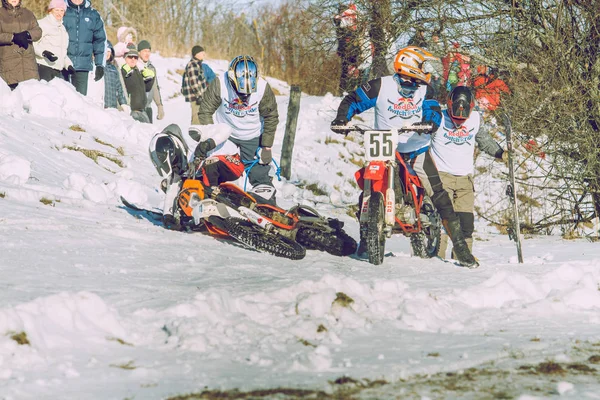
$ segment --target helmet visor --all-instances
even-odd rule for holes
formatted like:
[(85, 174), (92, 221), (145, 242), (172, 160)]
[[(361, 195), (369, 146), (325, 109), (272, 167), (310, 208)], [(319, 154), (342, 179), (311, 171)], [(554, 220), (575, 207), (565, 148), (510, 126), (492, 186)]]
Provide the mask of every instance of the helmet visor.
[(257, 67), (255, 63), (249, 60), (244, 60), (239, 61), (236, 65), (234, 70), (235, 75), (236, 85), (238, 93), (245, 94), (250, 94), (256, 92), (257, 88), (257, 82), (258, 74)]
[(469, 100), (466, 94), (460, 94), (453, 99), (451, 106), (451, 116), (458, 119), (465, 119), (469, 118), (471, 111), (471, 105)]

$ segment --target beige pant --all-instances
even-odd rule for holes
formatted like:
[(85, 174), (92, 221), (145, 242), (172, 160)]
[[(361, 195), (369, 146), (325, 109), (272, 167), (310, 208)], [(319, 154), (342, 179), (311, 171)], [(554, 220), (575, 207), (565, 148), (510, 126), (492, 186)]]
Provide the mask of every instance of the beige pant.
[[(473, 224), (474, 216), (474, 184), (472, 175), (457, 176), (444, 172), (439, 171), (439, 175), (444, 188), (451, 198), (455, 212), (459, 215), (465, 239), (470, 250), (472, 251), (473, 244), (472, 233), (474, 228)], [(448, 237), (443, 231), (440, 246), (438, 253), (438, 257), (445, 258), (448, 242)]]
[(190, 102), (191, 106), (191, 113), (192, 111), (191, 120), (191, 124), (194, 125), (200, 125), (199, 117), (198, 116), (199, 106), (195, 101), (191, 101), (193, 102)]

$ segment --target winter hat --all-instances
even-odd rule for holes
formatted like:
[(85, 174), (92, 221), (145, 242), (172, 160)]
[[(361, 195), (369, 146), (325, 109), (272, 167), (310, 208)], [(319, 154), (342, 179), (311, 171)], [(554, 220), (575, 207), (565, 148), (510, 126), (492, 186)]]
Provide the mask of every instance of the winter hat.
[(148, 40), (141, 40), (138, 45), (137, 47), (137, 51), (139, 52), (146, 49), (151, 50), (151, 46)]
[(192, 48), (192, 57), (193, 57), (197, 54), (204, 51), (206, 50), (202, 47), (203, 46), (197, 45)]
[(135, 47), (129, 47), (127, 53), (125, 54), (125, 58), (130, 57), (134, 57), (139, 58), (139, 56), (138, 52)]
[(51, 0), (48, 6), (48, 10), (57, 9), (61, 9), (66, 11), (67, 6), (65, 0)]

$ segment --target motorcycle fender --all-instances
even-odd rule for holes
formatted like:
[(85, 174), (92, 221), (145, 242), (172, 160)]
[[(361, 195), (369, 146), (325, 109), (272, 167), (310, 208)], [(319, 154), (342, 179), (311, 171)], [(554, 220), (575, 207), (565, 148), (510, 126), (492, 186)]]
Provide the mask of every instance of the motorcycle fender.
[(192, 179), (188, 179), (184, 181), (182, 189), (179, 193), (178, 198), (178, 203), (180, 207), (187, 216), (192, 216), (193, 210), (192, 205), (189, 203), (194, 193), (199, 201), (205, 198), (204, 188), (201, 182), (197, 180)]
[(393, 226), (395, 223), (395, 193), (393, 188), (387, 188), (385, 195), (385, 221), (386, 225)]
[(229, 217), (230, 215), (225, 206), (213, 200), (209, 199), (205, 199), (200, 202), (192, 211), (192, 216), (196, 225), (200, 224), (201, 220), (206, 219), (211, 216), (216, 216), (220, 217), (225, 218)]
[(266, 218), (252, 210), (246, 207), (240, 207), (237, 211), (251, 222), (265, 229), (269, 230), (272, 225)]
[(386, 170), (386, 166), (385, 161), (372, 161), (367, 166), (364, 173), (363, 178), (371, 180), (376, 181), (384, 179), (385, 174)]

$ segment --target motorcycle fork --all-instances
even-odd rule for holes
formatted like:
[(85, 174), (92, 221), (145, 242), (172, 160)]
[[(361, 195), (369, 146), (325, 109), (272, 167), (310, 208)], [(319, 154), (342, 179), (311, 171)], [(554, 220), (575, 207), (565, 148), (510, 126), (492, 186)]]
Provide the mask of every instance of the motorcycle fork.
[(368, 221), (368, 214), (369, 204), (371, 196), (372, 184), (370, 179), (365, 179), (364, 182), (362, 200), (360, 206), (360, 215), (359, 222), (361, 226), (365, 226)]
[(388, 179), (387, 188), (385, 194), (385, 218), (384, 218), (386, 226), (385, 230), (388, 237), (391, 236), (392, 229), (395, 223), (395, 209), (396, 199), (394, 187), (396, 171), (395, 165), (395, 161), (388, 161), (388, 166), (387, 170), (388, 174), (387, 179)]

